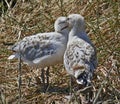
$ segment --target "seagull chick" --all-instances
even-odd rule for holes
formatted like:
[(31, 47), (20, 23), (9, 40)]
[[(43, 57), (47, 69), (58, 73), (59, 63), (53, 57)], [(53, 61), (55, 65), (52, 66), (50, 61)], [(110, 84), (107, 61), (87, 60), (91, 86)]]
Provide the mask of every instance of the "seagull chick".
[(67, 18), (65, 17), (59, 17), (55, 22), (54, 26), (55, 30), (54, 32), (43, 33), (39, 33), (35, 35), (29, 36), (28, 36), (24, 38), (20, 41), (14, 44), (10, 49), (15, 52), (13, 55), (9, 56), (9, 58), (7, 59), (20, 58), (21, 55), (21, 60), (31, 66), (33, 66), (43, 68), (47, 67), (61, 63), (63, 63), (63, 56), (67, 45), (69, 29), (68, 28), (68, 23), (66, 21)]
[(78, 14), (72, 14), (68, 16), (67, 21), (69, 25), (70, 32), (69, 33), (69, 37), (67, 45), (67, 48), (64, 55), (64, 63), (66, 70), (68, 73), (76, 78), (77, 83), (85, 86), (89, 85), (91, 82), (92, 76), (93, 78), (93, 73), (97, 66), (97, 64), (96, 51), (94, 46), (87, 35), (85, 31), (85, 26), (84, 17)]

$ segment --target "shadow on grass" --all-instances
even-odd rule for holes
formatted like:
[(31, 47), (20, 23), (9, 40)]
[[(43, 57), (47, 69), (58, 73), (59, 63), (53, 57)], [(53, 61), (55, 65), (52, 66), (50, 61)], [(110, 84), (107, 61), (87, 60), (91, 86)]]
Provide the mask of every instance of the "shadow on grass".
[(53, 93), (54, 95), (54, 93), (58, 94), (56, 93), (61, 94), (66, 94), (64, 95), (69, 94), (69, 89), (71, 89), (67, 86), (63, 86), (61, 87), (53, 85), (49, 85), (48, 87), (44, 88), (43, 86), (39, 86), (34, 93)]

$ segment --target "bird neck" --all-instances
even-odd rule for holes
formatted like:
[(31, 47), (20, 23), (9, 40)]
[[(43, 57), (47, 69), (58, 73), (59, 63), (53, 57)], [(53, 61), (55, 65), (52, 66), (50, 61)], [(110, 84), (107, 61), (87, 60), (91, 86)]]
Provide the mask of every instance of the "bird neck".
[(61, 33), (64, 35), (68, 36), (69, 32), (69, 30), (67, 29), (64, 30), (63, 29)]
[(54, 31), (61, 34), (65, 40), (64, 43), (67, 44), (68, 40), (69, 30), (67, 29), (65, 29), (61, 31), (56, 30)]
[(75, 37), (83, 37), (84, 33), (85, 35), (85, 31), (84, 27), (77, 24), (75, 24), (69, 33), (69, 40), (73, 39)]
[(63, 30), (62, 33), (64, 35), (66, 39), (66, 45), (68, 41), (69, 32), (68, 28), (67, 30)]
[(84, 26), (75, 25), (74, 27), (73, 25), (73, 27), (69, 33), (69, 39), (68, 40), (69, 42), (73, 39), (77, 37), (78, 38), (80, 38), (93, 46), (93, 45), (90, 39), (87, 35), (85, 31), (85, 30)]

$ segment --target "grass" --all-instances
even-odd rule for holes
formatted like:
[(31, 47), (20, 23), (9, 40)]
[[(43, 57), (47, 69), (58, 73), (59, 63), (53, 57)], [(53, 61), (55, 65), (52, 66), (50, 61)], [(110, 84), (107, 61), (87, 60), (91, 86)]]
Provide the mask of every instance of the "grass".
[[(0, 53), (0, 103), (3, 104), (19, 103), (19, 96), (17, 78), (18, 80), (18, 61), (16, 60), (10, 61), (6, 58), (12, 53), (8, 49), (9, 46), (4, 44), (15, 43), (18, 39), (18, 35), (21, 31), (21, 35), (20, 39), (24, 38), (23, 37), (38, 33), (39, 32), (46, 32), (53, 31), (53, 24), (57, 17), (62, 16), (66, 16), (72, 13), (76, 13), (80, 14), (84, 16), (86, 21), (86, 30), (91, 39), (97, 48), (97, 55), (99, 64), (97, 69), (95, 73), (96, 77), (93, 79), (93, 83), (94, 89), (93, 88), (94, 95), (93, 100), (99, 94), (98, 98), (95, 102), (96, 104), (100, 102), (103, 104), (120, 104), (120, 63), (119, 65), (120, 59), (120, 42), (119, 44), (120, 38), (120, 4), (119, 0), (84, 0), (86, 1), (80, 0), (50, 0), (52, 1), (44, 0), (32, 0), (26, 1), (28, 0), (22, 1), (18, 0), (13, 8), (8, 8), (10, 9), (4, 11), (4, 6), (0, 3), (2, 8), (0, 20), (0, 48), (1, 46)], [(35, 75), (39, 75), (36, 70), (30, 71), (30, 67), (22, 64), (22, 84), (21, 88), (22, 98), (22, 104), (72, 104), (76, 103), (78, 99), (70, 101), (65, 97), (69, 94), (68, 93), (69, 86), (68, 85), (69, 79), (63, 66), (62, 65), (58, 65), (51, 67), (50, 72), (50, 91), (44, 95), (41, 91), (42, 87), (40, 83), (36, 83)], [(31, 86), (28, 86), (29, 81), (32, 77), (32, 82)]]

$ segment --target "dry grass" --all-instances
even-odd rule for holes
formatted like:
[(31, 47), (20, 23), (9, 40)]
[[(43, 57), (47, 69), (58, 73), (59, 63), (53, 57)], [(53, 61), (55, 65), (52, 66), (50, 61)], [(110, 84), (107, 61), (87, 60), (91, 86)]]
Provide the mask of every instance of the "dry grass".
[[(120, 63), (119, 65), (120, 59), (120, 18), (120, 4), (119, 0), (78, 0), (50, 0), (52, 1), (44, 0), (29, 0), (23, 1), (17, 0), (17, 2), (13, 8), (9, 8), (5, 13), (2, 13), (0, 20), (0, 48), (1, 46), (0, 53), (0, 104), (14, 104), (19, 103), (18, 82), (17, 84), (18, 76), (18, 61), (14, 60), (9, 62), (7, 58), (11, 53), (7, 48), (9, 47), (5, 44), (15, 43), (18, 39), (18, 34), (22, 33), (21, 34), (20, 38), (40, 32), (46, 32), (53, 31), (53, 25), (56, 18), (63, 15), (66, 16), (71, 13), (75, 13), (82, 14), (85, 18), (87, 26), (86, 27), (87, 32), (94, 43), (96, 45), (98, 54), (97, 53), (99, 65), (95, 73), (96, 76), (93, 80), (93, 89), (94, 95), (93, 99), (95, 99), (93, 104), (120, 104)], [(36, 76), (40, 74), (34, 69), (31, 75), (30, 67), (26, 66), (27, 65), (22, 64), (22, 84), (21, 88), (22, 94), (22, 104), (76, 104), (78, 99), (70, 101), (64, 97), (68, 95), (69, 88), (68, 83), (69, 79), (67, 74), (62, 65), (51, 67), (50, 74), (50, 87), (48, 92), (44, 94), (41, 89), (42, 89), (40, 82), (37, 82)], [(29, 81), (32, 77), (31, 83), (32, 81), (31, 86), (28, 87)]]

